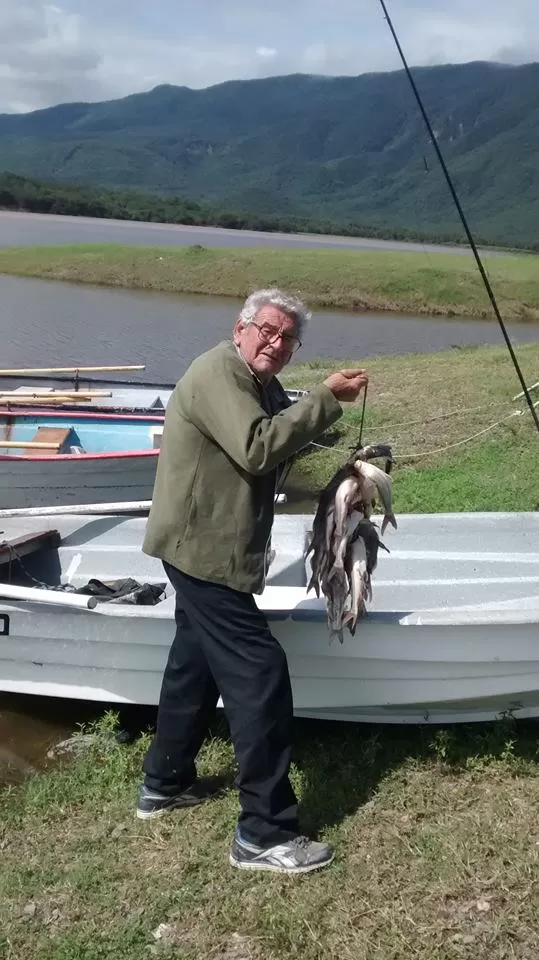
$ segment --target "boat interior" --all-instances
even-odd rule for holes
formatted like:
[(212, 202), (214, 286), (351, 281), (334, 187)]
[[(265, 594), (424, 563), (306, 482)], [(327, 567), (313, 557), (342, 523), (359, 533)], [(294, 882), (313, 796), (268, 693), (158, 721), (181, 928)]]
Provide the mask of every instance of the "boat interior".
[(157, 416), (116, 417), (112, 415), (100, 417), (93, 414), (87, 417), (65, 413), (55, 413), (48, 415), (22, 414), (0, 415), (0, 456), (57, 456), (105, 453), (116, 453), (159, 449), (163, 430), (162, 418)]
[[(45, 585), (56, 590), (65, 584), (72, 588), (80, 588), (92, 578), (98, 578), (105, 581), (131, 577), (150, 583), (158, 583), (166, 579), (161, 562), (141, 552), (141, 545), (145, 518), (112, 516), (80, 517), (51, 517), (49, 521), (38, 518), (1, 521), (0, 546), (0, 581), (25, 586)], [(308, 566), (303, 555), (303, 547), (306, 543), (308, 534), (305, 530), (301, 547), (296, 536), (282, 531), (277, 545), (272, 543), (268, 552), (269, 565), (266, 580), (267, 586), (293, 586), (305, 589), (307, 584)], [(173, 592), (168, 582), (163, 597), (170, 596)]]
[[(399, 530), (386, 534), (385, 541), (391, 552), (381, 556), (373, 577), (373, 598), (367, 609), (374, 619), (391, 617), (402, 622), (452, 624), (520, 618), (539, 620), (539, 517), (535, 514), (520, 515), (508, 514), (417, 515), (399, 516)], [(166, 583), (162, 601), (171, 601), (173, 594), (160, 561), (143, 553), (141, 547), (146, 521), (146, 516), (60, 516), (2, 519), (0, 511), (0, 529), (4, 542), (0, 548), (0, 588), (8, 582), (25, 586), (80, 589), (93, 578), (106, 582), (127, 578), (150, 584)], [(295, 615), (323, 612), (324, 602), (306, 592), (310, 567), (303, 554), (313, 519), (310, 515), (278, 514), (275, 519), (265, 591), (256, 600), (267, 613)]]

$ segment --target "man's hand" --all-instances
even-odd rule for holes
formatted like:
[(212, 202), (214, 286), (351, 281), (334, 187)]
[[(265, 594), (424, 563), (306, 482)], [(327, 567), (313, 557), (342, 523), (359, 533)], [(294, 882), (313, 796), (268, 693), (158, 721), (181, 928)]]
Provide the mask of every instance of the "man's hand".
[(352, 401), (356, 399), (361, 390), (367, 386), (368, 382), (368, 376), (365, 370), (361, 369), (344, 369), (330, 375), (324, 382), (328, 387), (338, 401)]

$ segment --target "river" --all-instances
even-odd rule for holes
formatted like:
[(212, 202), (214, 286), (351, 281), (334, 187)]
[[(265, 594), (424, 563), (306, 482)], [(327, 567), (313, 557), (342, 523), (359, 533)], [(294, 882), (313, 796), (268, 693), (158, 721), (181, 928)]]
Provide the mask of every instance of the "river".
[[(241, 302), (235, 300), (143, 292), (68, 284), (60, 282), (0, 276), (2, 366), (88, 365), (146, 363), (146, 369), (140, 378), (171, 381), (179, 378), (193, 357), (229, 334)], [(428, 352), (480, 343), (501, 344), (502, 340), (496, 323), (364, 314), (316, 311), (296, 362), (321, 357), (362, 359), (381, 354)], [(0, 782), (20, 778), (43, 763), (50, 745), (71, 733), (76, 724), (95, 717), (105, 708), (101, 705), (0, 694)], [(514, 344), (539, 341), (539, 326), (512, 324), (510, 331)], [(293, 497), (288, 509), (296, 509)]]
[[(259, 246), (304, 249), (318, 249), (323, 248), (374, 251), (378, 250), (429, 253), (443, 252), (471, 256), (468, 246), (443, 246), (424, 243), (309, 234), (288, 234), (209, 227), (168, 224), (5, 211), (0, 211), (0, 246), (23, 245), (93, 244), (112, 243), (138, 245), (182, 246), (196, 244), (214, 247), (248, 247)], [(506, 255), (503, 251), (489, 251), (489, 256)]]
[[(126, 290), (1, 275), (0, 279), (2, 367), (59, 366), (144, 363), (147, 367), (140, 379), (175, 381), (183, 373), (193, 357), (229, 335), (241, 302), (233, 299)], [(361, 359), (378, 355), (433, 352), (457, 346), (503, 343), (496, 321), (475, 321), (382, 314), (359, 314), (343, 311), (315, 311), (302, 347), (294, 357), (293, 364), (319, 357)], [(514, 344), (539, 341), (539, 326), (512, 324), (509, 329)]]

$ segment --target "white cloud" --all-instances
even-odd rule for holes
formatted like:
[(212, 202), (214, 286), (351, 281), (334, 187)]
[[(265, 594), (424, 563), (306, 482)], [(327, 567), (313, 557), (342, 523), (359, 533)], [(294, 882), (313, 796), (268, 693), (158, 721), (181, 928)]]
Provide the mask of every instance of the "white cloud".
[[(65, 101), (110, 99), (165, 83), (202, 87), (227, 80), (301, 72), (338, 75), (399, 68), (401, 64), (377, 0), (279, 0), (196, 0), (152, 0), (89, 0), (0, 0), (0, 110), (23, 111)], [(539, 5), (536, 0), (478, 0), (474, 5), (467, 0), (388, 0), (388, 7), (406, 55), (411, 65), (484, 59), (519, 63), (539, 58)]]
[(33, 0), (20, 0), (10, 5), (10, 0), (5, 0), (0, 13), (0, 108), (18, 111), (33, 109), (66, 99), (72, 100), (86, 96), (96, 99), (102, 94), (96, 72), (100, 59), (99, 51), (85, 40), (80, 15), (66, 13), (56, 6)]

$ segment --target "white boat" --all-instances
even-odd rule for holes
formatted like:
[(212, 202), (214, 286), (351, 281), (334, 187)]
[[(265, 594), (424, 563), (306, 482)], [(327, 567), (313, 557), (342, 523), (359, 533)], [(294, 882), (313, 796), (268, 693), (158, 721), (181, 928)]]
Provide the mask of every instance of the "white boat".
[[(264, 592), (257, 600), (287, 653), (292, 679), (296, 715), (351, 721), (417, 723), (489, 720), (508, 712), (519, 718), (539, 716), (539, 514), (533, 513), (399, 515), (399, 529), (384, 538), (392, 554), (381, 554), (373, 583), (374, 599), (353, 637), (346, 631), (343, 644), (329, 638), (323, 601), (307, 594), (303, 546), (313, 518), (306, 515), (277, 515), (272, 543), (275, 552)], [(166, 582), (161, 563), (141, 553), (145, 517), (58, 515), (0, 520), (5, 545), (0, 547), (0, 690), (12, 692), (123, 703), (155, 704), (174, 628), (174, 596), (169, 584), (163, 599), (153, 606), (139, 606), (40, 589), (30, 578), (56, 587), (63, 582), (79, 588), (93, 578), (108, 581), (129, 576), (146, 583)], [(22, 569), (14, 558), (24, 553)], [(12, 582), (7, 584), (9, 559)]]

